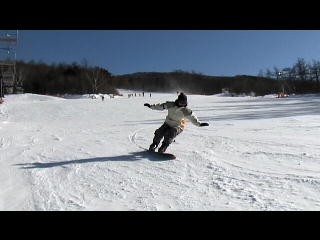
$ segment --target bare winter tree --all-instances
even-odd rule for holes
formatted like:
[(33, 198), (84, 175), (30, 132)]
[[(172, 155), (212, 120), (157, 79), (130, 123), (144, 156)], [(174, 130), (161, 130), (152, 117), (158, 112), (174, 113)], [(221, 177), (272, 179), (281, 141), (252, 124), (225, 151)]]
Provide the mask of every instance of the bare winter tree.
[(320, 61), (313, 60), (311, 65), (311, 69), (309, 70), (311, 70), (312, 80), (315, 80), (319, 85), (320, 83)]
[(278, 78), (281, 73), (280, 69), (278, 67), (274, 67), (273, 70), (274, 77), (275, 76)]
[(87, 73), (86, 71), (86, 75), (91, 84), (92, 89), (92, 93), (96, 94), (98, 93), (99, 85), (101, 84), (102, 78), (102, 70), (100, 68), (96, 67), (92, 68), (91, 67)]
[(270, 78), (272, 78), (274, 76), (273, 72), (269, 69), (267, 69), (265, 73), (265, 77)]
[(94, 67), (92, 68), (88, 68), (85, 74), (91, 85), (92, 93), (96, 94), (100, 91), (109, 91), (111, 90), (109, 84), (111, 83), (107, 81), (110, 80), (111, 76), (111, 75), (109, 72), (102, 68), (98, 67)]
[(308, 71), (308, 67), (306, 61), (302, 58), (298, 58), (297, 62), (296, 63), (293, 68), (294, 68), (295, 71), (297, 75), (300, 80), (306, 80), (307, 78)]
[(25, 76), (24, 71), (22, 68), (17, 68), (16, 70), (16, 74), (14, 86), (15, 90), (14, 88), (14, 92), (18, 92), (21, 87), (23, 86), (24, 76)]

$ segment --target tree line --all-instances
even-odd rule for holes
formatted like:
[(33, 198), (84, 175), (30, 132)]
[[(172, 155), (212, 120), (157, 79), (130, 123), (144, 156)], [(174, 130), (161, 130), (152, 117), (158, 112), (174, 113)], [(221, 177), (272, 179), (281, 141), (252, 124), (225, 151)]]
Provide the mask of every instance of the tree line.
[(262, 76), (268, 78), (276, 79), (279, 83), (281, 87), (282, 91), (283, 91), (289, 94), (295, 93), (299, 94), (308, 93), (320, 93), (320, 61), (316, 60), (313, 60), (309, 62), (302, 58), (298, 58), (296, 62), (290, 67), (280, 68), (274, 66), (273, 70), (268, 69), (264, 70), (266, 71), (260, 70), (258, 76)]
[(106, 69), (99, 67), (90, 67), (87, 63), (81, 64), (74, 63), (70, 64), (66, 64), (62, 63), (49, 65), (44, 63), (31, 61), (27, 63), (22, 61), (17, 61), (16, 80), (17, 85), (22, 85), (25, 92), (40, 94), (48, 94), (52, 95), (61, 94), (96, 94), (98, 93), (119, 95), (117, 88), (130, 89), (138, 91), (151, 92), (171, 92), (182, 91), (189, 94), (199, 94), (206, 95), (217, 94), (225, 90), (233, 94), (243, 94), (260, 96), (277, 93), (283, 91), (289, 94), (320, 93), (320, 61), (312, 61), (310, 64), (300, 57), (293, 66), (280, 69), (276, 67), (272, 70), (261, 71), (257, 76), (241, 75), (231, 77), (225, 76), (211, 76), (205, 75), (199, 72), (177, 70), (170, 72), (142, 72), (131, 74), (117, 75), (113, 75)]
[(158, 72), (143, 72), (139, 73), (115, 76), (112, 79), (112, 84), (118, 88), (126, 88), (136, 90), (162, 92), (171, 92), (182, 91), (189, 94), (197, 94), (208, 95), (221, 93), (223, 89), (229, 90), (228, 92), (236, 94), (247, 94), (264, 95), (277, 92), (280, 89), (277, 80), (270, 78), (244, 75), (232, 77), (221, 76), (221, 77), (204, 75), (200, 73), (183, 71), (178, 71), (162, 73)]
[(264, 71), (261, 70), (257, 76), (241, 75), (230, 77), (224, 76), (220, 77), (214, 76), (208, 76), (198, 72), (192, 71), (191, 72), (179, 70), (165, 73), (153, 72), (145, 72), (115, 76), (112, 80), (113, 85), (120, 88), (128, 88), (136, 90), (151, 91), (183, 91), (190, 94), (199, 94), (208, 95), (220, 93), (225, 90), (232, 94), (242, 94), (260, 96), (282, 92), (289, 94), (297, 94), (320, 93), (320, 61), (313, 60), (312, 62), (307, 62), (302, 58), (298, 58), (297, 62), (291, 67), (281, 69), (275, 66), (273, 70), (268, 69)]
[(49, 65), (44, 63), (31, 61), (27, 63), (19, 60), (16, 64), (16, 85), (23, 86), (24, 92), (39, 94), (55, 95), (60, 94), (95, 94), (99, 93), (106, 94), (119, 94), (117, 90), (110, 84), (110, 80), (112, 77), (111, 73), (107, 70), (99, 67), (90, 67), (86, 64), (81, 65), (76, 63), (68, 64), (62, 63)]

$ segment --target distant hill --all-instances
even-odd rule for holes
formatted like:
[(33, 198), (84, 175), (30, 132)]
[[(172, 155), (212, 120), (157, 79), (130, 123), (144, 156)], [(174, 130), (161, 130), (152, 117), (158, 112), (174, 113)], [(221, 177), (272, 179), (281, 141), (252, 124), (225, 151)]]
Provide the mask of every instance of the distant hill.
[(197, 73), (192, 73), (180, 71), (173, 72), (141, 72), (129, 74), (113, 76), (111, 82), (114, 87), (119, 88), (129, 89), (143, 91), (166, 92), (170, 92), (183, 91), (189, 94), (199, 94), (208, 95), (221, 93), (224, 89), (236, 94), (246, 94), (255, 93), (255, 95), (263, 95), (275, 93), (280, 90), (280, 84), (276, 79), (245, 75), (235, 76), (231, 77), (223, 76), (210, 76)]
[(299, 75), (282, 77), (277, 80), (278, 77), (252, 76), (248, 75), (228, 76), (210, 76), (195, 72), (189, 72), (178, 70), (171, 72), (139, 72), (131, 74), (119, 75), (114, 75), (106, 69), (99, 67), (91, 67), (84, 64), (79, 65), (78, 63), (66, 64), (62, 63), (49, 65), (41, 62), (29, 62), (17, 61), (16, 78), (14, 87), (22, 86), (25, 91), (29, 93), (56, 95), (57, 94), (85, 94), (98, 93), (119, 95), (118, 88), (149, 92), (173, 92), (182, 91), (188, 94), (193, 94), (210, 95), (225, 92), (232, 94), (242, 94), (260, 96), (277, 93), (283, 91), (289, 94), (293, 93), (297, 94), (316, 93), (320, 93), (320, 81), (316, 78), (299, 77)]

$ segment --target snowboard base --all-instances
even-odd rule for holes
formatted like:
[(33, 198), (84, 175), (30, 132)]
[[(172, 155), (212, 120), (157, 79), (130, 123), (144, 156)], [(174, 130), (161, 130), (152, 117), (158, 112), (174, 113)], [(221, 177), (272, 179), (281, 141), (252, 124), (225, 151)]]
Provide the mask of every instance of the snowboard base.
[(153, 151), (147, 150), (147, 152), (148, 152), (155, 155), (156, 156), (160, 158), (167, 159), (176, 159), (176, 156), (170, 153), (166, 153), (165, 151), (165, 153), (161, 153)]

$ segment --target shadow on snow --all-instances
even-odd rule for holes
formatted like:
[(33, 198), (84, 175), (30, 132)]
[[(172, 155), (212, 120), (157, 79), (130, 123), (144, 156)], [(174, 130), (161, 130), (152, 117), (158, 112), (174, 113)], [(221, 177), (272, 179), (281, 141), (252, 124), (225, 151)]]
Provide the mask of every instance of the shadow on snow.
[(20, 169), (27, 169), (42, 168), (46, 168), (59, 167), (59, 166), (63, 167), (66, 165), (77, 164), (92, 163), (97, 162), (118, 161), (127, 161), (132, 162), (147, 159), (150, 161), (166, 161), (171, 160), (163, 156), (158, 156), (152, 153), (150, 153), (145, 151), (141, 151), (139, 152), (134, 152), (127, 155), (116, 156), (110, 157), (102, 157), (94, 158), (82, 159), (66, 161), (54, 162), (45, 163), (37, 162), (32, 163), (16, 164), (13, 166), (20, 166)]

